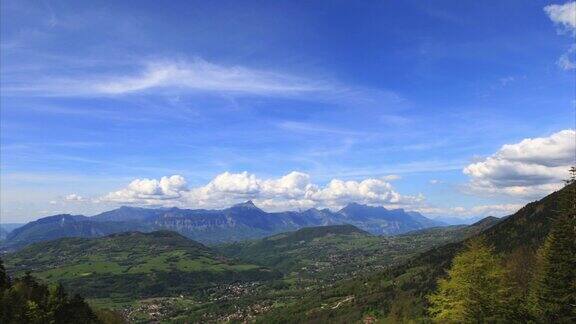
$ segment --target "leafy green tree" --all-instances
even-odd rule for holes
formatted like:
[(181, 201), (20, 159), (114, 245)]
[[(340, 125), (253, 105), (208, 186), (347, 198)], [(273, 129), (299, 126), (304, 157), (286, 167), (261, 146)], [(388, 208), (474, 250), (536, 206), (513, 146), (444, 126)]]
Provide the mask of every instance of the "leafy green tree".
[(557, 219), (539, 253), (539, 261), (536, 278), (533, 286), (532, 307), (534, 314), (543, 321), (550, 322), (576, 322), (576, 212), (563, 215)]
[(26, 303), (26, 311), (25, 316), (27, 320), (27, 323), (34, 324), (42, 324), (47, 322), (47, 316), (46, 312), (42, 309), (41, 309), (39, 305), (33, 301), (28, 300)]
[(438, 290), (427, 298), (430, 303), (429, 312), (434, 320), (440, 322), (483, 322), (503, 320), (502, 303), (505, 296), (504, 271), (498, 259), (494, 254), (492, 249), (482, 239), (476, 239), (468, 242), (465, 250), (455, 257), (451, 267), (448, 271), (448, 278), (438, 280)]

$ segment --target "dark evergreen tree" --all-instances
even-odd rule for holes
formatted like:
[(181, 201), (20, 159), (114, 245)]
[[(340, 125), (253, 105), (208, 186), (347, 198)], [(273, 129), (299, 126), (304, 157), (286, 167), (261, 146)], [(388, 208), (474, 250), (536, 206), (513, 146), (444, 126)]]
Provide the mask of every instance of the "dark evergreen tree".
[(556, 221), (539, 254), (539, 263), (537, 275), (533, 289), (532, 304), (535, 315), (542, 320), (548, 322), (576, 322), (576, 213), (568, 213), (559, 217)]
[(56, 323), (67, 324), (84, 323), (88, 324), (100, 322), (95, 314), (89, 306), (80, 295), (76, 294), (72, 299), (68, 300), (63, 304), (57, 308), (54, 314), (54, 319)]
[(10, 286), (10, 279), (4, 267), (2, 259), (0, 259), (0, 293), (9, 288)]
[(121, 323), (124, 321), (118, 315), (112, 312), (102, 312), (104, 319), (102, 320), (97, 317), (94, 312), (81, 296), (76, 295), (72, 298), (69, 298), (63, 286), (59, 285), (50, 290), (47, 286), (37, 281), (29, 272), (24, 276), (17, 279), (12, 283), (6, 279), (4, 281), (8, 283), (0, 293), (0, 323), (13, 324), (27, 323), (34, 324), (54, 323), (58, 324), (87, 323), (85, 324), (100, 323)]

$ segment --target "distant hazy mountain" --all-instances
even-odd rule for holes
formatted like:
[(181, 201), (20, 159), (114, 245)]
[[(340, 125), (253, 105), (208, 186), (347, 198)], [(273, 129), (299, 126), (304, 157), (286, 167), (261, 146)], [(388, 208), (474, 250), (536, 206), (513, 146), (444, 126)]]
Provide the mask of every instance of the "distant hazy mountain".
[(438, 217), (434, 218), (434, 220), (442, 222), (449, 225), (470, 225), (486, 217), (484, 216), (475, 216), (467, 218), (455, 217), (443, 216)]
[(0, 223), (0, 240), (4, 240), (10, 232), (17, 228), (22, 226), (26, 224), (20, 223)]
[(162, 229), (173, 230), (189, 238), (205, 243), (230, 242), (264, 237), (282, 232), (291, 231), (306, 227), (327, 225), (350, 224), (377, 236), (383, 234), (392, 235), (446, 224), (427, 218), (416, 212), (408, 212), (401, 209), (388, 210), (382, 207), (374, 207), (352, 203), (337, 212), (333, 212), (327, 209), (312, 209), (297, 212), (293, 211), (269, 213), (258, 208), (250, 201), (221, 210), (197, 210), (174, 208), (149, 209), (145, 208), (123, 207), (90, 217), (78, 215), (58, 215), (46, 217), (27, 224), (8, 234), (2, 246), (3, 251), (17, 249), (31, 243), (51, 240), (64, 237), (97, 237), (125, 231), (140, 231), (145, 232)]
[(65, 237), (82, 237), (87, 238), (104, 236), (109, 234), (133, 230), (147, 230), (152, 228), (145, 223), (129, 222), (101, 222), (90, 217), (79, 215), (60, 214), (39, 219), (18, 228), (9, 233), (2, 245), (4, 250), (16, 249), (33, 243), (52, 240)]
[(352, 224), (373, 234), (398, 234), (418, 229), (445, 225), (444, 223), (429, 219), (416, 212), (407, 212), (402, 209), (389, 210), (382, 207), (375, 207), (363, 205), (355, 203), (350, 203), (337, 213), (344, 216), (344, 223)]
[(9, 233), (10, 232), (17, 228), (22, 226), (26, 224), (24, 223), (0, 223), (0, 228), (4, 230)]

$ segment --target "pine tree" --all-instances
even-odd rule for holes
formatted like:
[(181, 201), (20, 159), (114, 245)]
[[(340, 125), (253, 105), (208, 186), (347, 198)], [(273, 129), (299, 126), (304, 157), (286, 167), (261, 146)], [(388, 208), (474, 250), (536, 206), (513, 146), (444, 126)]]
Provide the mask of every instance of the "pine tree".
[(560, 197), (559, 206), (559, 212), (563, 214), (568, 214), (576, 212), (576, 166), (572, 166), (569, 171), (569, 178), (563, 182), (566, 184), (564, 191), (565, 193)]
[(448, 278), (439, 280), (438, 285), (438, 291), (428, 297), (430, 303), (429, 312), (434, 320), (441, 322), (484, 322), (502, 319), (502, 301), (505, 295), (503, 270), (498, 259), (482, 239), (476, 239), (468, 242), (466, 250), (455, 257), (452, 266), (448, 272)]
[(10, 286), (10, 279), (4, 267), (3, 262), (0, 258), (0, 293), (9, 288)]
[(100, 320), (81, 296), (77, 295), (70, 299), (61, 284), (50, 290), (46, 285), (36, 280), (29, 272), (23, 277), (15, 279), (13, 283), (9, 282), (9, 286), (0, 293), (0, 323), (48, 323), (69, 324), (83, 323), (87, 324), (108, 323), (123, 323), (122, 318), (113, 312), (103, 312), (104, 319)]
[(84, 300), (81, 296), (76, 294), (73, 298), (69, 300), (55, 311), (54, 316), (56, 323), (67, 324), (83, 323), (88, 324), (95, 324), (100, 322), (95, 314), (89, 306)]
[(565, 180), (566, 186), (563, 194), (559, 200), (559, 215), (553, 224), (551, 230), (538, 254), (538, 266), (530, 297), (530, 304), (533, 315), (543, 321), (550, 322), (576, 322), (576, 167), (572, 166), (569, 171), (570, 175), (569, 179)]
[(558, 218), (539, 253), (539, 262), (538, 271), (533, 289), (532, 304), (533, 302), (533, 310), (536, 316), (547, 322), (576, 322), (576, 213), (565, 214)]

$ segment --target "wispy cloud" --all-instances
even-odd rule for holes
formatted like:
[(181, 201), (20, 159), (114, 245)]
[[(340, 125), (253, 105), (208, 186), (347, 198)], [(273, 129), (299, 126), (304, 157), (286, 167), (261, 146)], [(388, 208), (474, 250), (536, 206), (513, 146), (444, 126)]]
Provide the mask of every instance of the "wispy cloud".
[[(134, 95), (161, 95), (173, 98), (189, 95), (210, 95), (224, 98), (249, 97), (289, 98), (314, 102), (328, 103), (333, 105), (351, 107), (356, 110), (365, 107), (384, 107), (392, 109), (399, 109), (407, 104), (406, 100), (395, 92), (384, 89), (373, 89), (346, 84), (328, 77), (299, 75), (277, 70), (263, 69), (237, 65), (218, 64), (197, 57), (192, 59), (156, 59), (132, 62), (109, 62), (87, 59), (90, 63), (85, 67), (72, 59), (77, 68), (68, 70), (61, 68), (55, 70), (48, 66), (34, 66), (33, 70), (13, 67), (14, 71), (3, 71), (2, 92), (4, 96), (47, 97), (93, 97), (119, 98)], [(110, 64), (115, 65), (113, 71), (106, 68)]]
[(278, 127), (284, 130), (301, 133), (310, 134), (323, 134), (342, 135), (355, 136), (366, 135), (370, 135), (364, 132), (346, 129), (340, 128), (330, 127), (318, 124), (313, 123), (290, 121), (284, 121), (277, 124)]
[(238, 66), (229, 67), (215, 64), (199, 59), (195, 59), (190, 62), (151, 62), (147, 64), (144, 70), (133, 76), (121, 76), (96, 83), (93, 87), (95, 91), (105, 94), (121, 94), (146, 91), (151, 89), (172, 88), (186, 89), (192, 91), (208, 91), (231, 92), (266, 95), (275, 94), (287, 94), (303, 92), (325, 90), (325, 86), (318, 83), (314, 83), (294, 77), (273, 72), (256, 70)]
[[(576, 34), (576, 1), (572, 1), (561, 5), (555, 4), (547, 6), (543, 9), (554, 24), (559, 27), (558, 32), (561, 34), (568, 33), (573, 38)], [(574, 59), (576, 52), (576, 44), (572, 44), (568, 50), (563, 54), (560, 57), (556, 63), (564, 70), (571, 70), (576, 68), (576, 63)]]
[(561, 55), (557, 62), (560, 67), (565, 70), (571, 70), (576, 69), (576, 62), (574, 58), (576, 54), (576, 44), (573, 44), (565, 53)]
[(5, 86), (5, 91), (12, 93), (42, 93), (55, 96), (110, 96), (153, 91), (166, 91), (170, 90), (198, 92), (215, 92), (236, 93), (258, 95), (287, 95), (315, 91), (326, 91), (326, 86), (319, 82), (314, 82), (283, 74), (237, 66), (226, 66), (210, 63), (201, 59), (195, 59), (191, 61), (171, 61), (167, 60), (146, 62), (134, 73), (107, 75), (83, 75), (75, 77), (54, 76), (34, 81), (27, 85)]
[(416, 210), (429, 216), (436, 217), (441, 216), (446, 217), (446, 216), (462, 218), (495, 216), (498, 217), (510, 215), (522, 208), (523, 204), (493, 204), (489, 205), (479, 205), (468, 207), (457, 206), (455, 207), (437, 207), (429, 206), (416, 208)]

